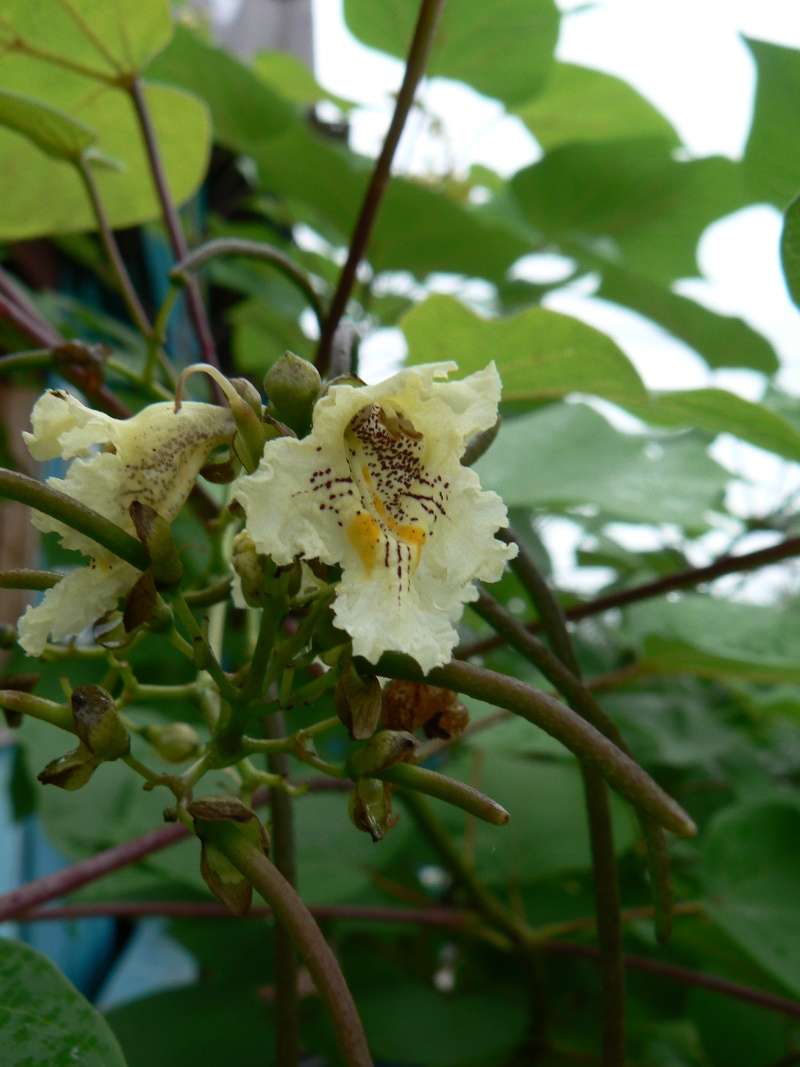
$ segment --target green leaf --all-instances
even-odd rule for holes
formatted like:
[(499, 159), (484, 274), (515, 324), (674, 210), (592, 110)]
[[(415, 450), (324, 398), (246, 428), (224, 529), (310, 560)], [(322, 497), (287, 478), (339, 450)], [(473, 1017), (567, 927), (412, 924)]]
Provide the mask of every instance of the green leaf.
[(559, 404), (506, 421), (490, 451), (475, 465), (483, 486), (497, 491), (509, 506), (568, 509), (593, 505), (604, 515), (635, 522), (674, 522), (694, 531), (706, 528), (706, 512), (720, 505), (727, 477), (723, 469), (706, 455), (704, 447), (691, 439), (659, 440), (659, 451), (648, 449), (649, 438), (619, 434), (597, 412), (582, 404)]
[[(168, 0), (118, 0), (114, 3), (103, 3), (96, 0), (69, 0), (46, 4), (46, 10), (29, 0), (4, 0), (0, 24), (0, 44), (8, 46), (3, 58), (4, 67), (13, 67), (33, 61), (41, 67), (55, 65), (72, 73), (77, 80), (85, 77), (106, 83), (121, 82), (125, 76), (140, 73), (151, 58), (165, 46), (171, 37), (173, 27)], [(67, 106), (73, 103), (74, 97), (70, 96)]]
[(262, 377), (273, 363), (288, 350), (304, 358), (313, 358), (313, 347), (300, 328), (296, 319), (288, 317), (271, 305), (258, 300), (246, 300), (238, 303), (229, 317), (233, 331), (233, 349), (238, 370)]
[(316, 80), (313, 74), (302, 60), (286, 52), (269, 51), (256, 54), (252, 60), (252, 68), (258, 76), (271, 90), (290, 102), (308, 107), (323, 100), (334, 104), (345, 114), (354, 107), (354, 103), (327, 91)]
[[(552, 0), (497, 0), (492, 5), (478, 0), (449, 0), (441, 15), (426, 70), (428, 76), (441, 76), (466, 82), (483, 94), (510, 103), (528, 99), (539, 90), (549, 71), (559, 31), (559, 13)], [(391, 3), (376, 4), (369, 0), (344, 0), (345, 21), (353, 34), (369, 46), (403, 59), (407, 57), (419, 8), (418, 0), (395, 0)]]
[(623, 405), (647, 402), (647, 395), (636, 371), (615, 342), (597, 330), (574, 318), (541, 308), (531, 308), (508, 318), (486, 319), (475, 314), (453, 297), (434, 294), (402, 318), (400, 324), (409, 344), (408, 363), (414, 365), (445, 360), (455, 360), (464, 374), (484, 367), (491, 358), (495, 361), (503, 382), (503, 404), (508, 405), (530, 404), (546, 399), (559, 398), (570, 392), (590, 393)]
[(0, 89), (0, 125), (14, 130), (32, 141), (41, 151), (55, 159), (77, 162), (86, 150), (96, 142), (97, 136), (92, 129), (58, 109), (42, 103), (30, 97)]
[(690, 1014), (699, 1032), (704, 1050), (712, 1067), (760, 1067), (780, 1061), (786, 1049), (785, 1038), (785, 1022), (779, 1014), (763, 1010), (761, 1005), (744, 1002), (705, 990), (693, 990), (690, 996)]
[(605, 141), (633, 137), (662, 137), (673, 147), (678, 147), (679, 139), (670, 122), (631, 86), (617, 77), (581, 66), (556, 62), (544, 90), (534, 99), (515, 106), (513, 110), (523, 121), (546, 151), (575, 141)]
[(652, 424), (669, 427), (692, 427), (715, 434), (729, 433), (758, 447), (795, 461), (800, 461), (800, 435), (788, 421), (760, 404), (746, 400), (725, 390), (710, 388), (675, 392), (653, 393), (645, 405), (625, 404), (632, 413)]
[(126, 1067), (123, 1055), (111, 1030), (103, 1018), (47, 958), (25, 944), (3, 938), (0, 942), (0, 1037), (3, 1067), (70, 1067), (77, 1062), (83, 1067)]
[[(410, 180), (395, 178), (390, 182), (369, 244), (368, 259), (376, 271), (407, 270), (422, 278), (434, 270), (499, 280), (515, 260), (530, 250), (528, 242), (452, 200), (446, 194)], [(335, 227), (334, 241), (349, 242), (373, 163), (326, 142), (299, 125), (250, 149), (266, 189), (312, 208), (327, 224)]]
[(782, 265), (787, 287), (793, 302), (800, 308), (800, 194), (791, 203), (786, 211), (781, 237), (780, 249)]
[(274, 1062), (274, 1028), (254, 985), (207, 983), (187, 988), (172, 990), (129, 1003), (111, 1011), (108, 1018), (124, 1050), (130, 1067), (219, 1067), (223, 1065), (253, 1062), (254, 1048), (258, 1048), (258, 1061), (268, 1067)]
[(178, 85), (204, 99), (213, 114), (215, 140), (236, 152), (248, 152), (252, 147), (297, 123), (293, 107), (252, 71), (227, 52), (204, 41), (188, 29), (178, 26), (169, 47), (150, 65), (148, 77)]
[(747, 44), (756, 62), (758, 74), (757, 88), (752, 123), (743, 161), (745, 177), (751, 198), (771, 202), (783, 210), (800, 189), (800, 115), (796, 106), (800, 91), (800, 51), (761, 41), (747, 40)]
[(568, 255), (588, 254), (593, 268), (606, 262), (623, 263), (655, 281), (665, 283), (698, 273), (695, 251), (700, 235), (709, 223), (740, 208), (745, 202), (740, 165), (719, 156), (679, 163), (672, 158), (669, 144), (662, 139), (633, 139), (565, 145), (548, 153), (540, 162), (517, 173), (510, 187), (528, 218), (541, 233), (559, 244)]
[(430, 985), (386, 976), (380, 981), (354, 985), (359, 1009), (371, 1049), (379, 1060), (386, 1062), (415, 1064), (427, 1067), (455, 1067), (462, 1064), (499, 1062), (497, 1057), (510, 1052), (524, 1037), (528, 1013), (523, 987), (508, 985), (482, 992), (459, 991), (438, 996)]
[(655, 322), (692, 348), (711, 367), (746, 367), (769, 374), (774, 373), (780, 365), (771, 344), (740, 318), (717, 313), (640, 275), (606, 263), (602, 265), (601, 283), (597, 296), (633, 310)]
[(750, 604), (732, 603), (714, 597), (689, 594), (674, 602), (663, 600), (633, 606), (626, 610), (624, 637), (642, 651), (645, 668), (654, 672), (696, 674), (702, 677), (715, 678), (735, 677), (763, 683), (800, 683), (800, 618), (787, 610)]
[(800, 855), (796, 849), (800, 835), (800, 808), (789, 798), (732, 808), (720, 813), (709, 827), (702, 843), (702, 871), (708, 896), (707, 907), (709, 916), (763, 969), (795, 995), (800, 995), (800, 899), (796, 890), (800, 880)]
[[(96, 229), (96, 222), (84, 186), (72, 165), (43, 158), (39, 149), (16, 134), (0, 130), (0, 239), (7, 241)], [(101, 89), (91, 95), (78, 114), (79, 120), (98, 132), (98, 145), (105, 154), (124, 163), (124, 174), (103, 169), (96, 172), (96, 180), (112, 227), (132, 226), (160, 216), (161, 208), (155, 194), (148, 164), (131, 100), (119, 91)], [(170, 189), (177, 204), (193, 195), (205, 174), (210, 144), (210, 128), (207, 110), (197, 98), (167, 86), (148, 85), (145, 91), (162, 152)]]

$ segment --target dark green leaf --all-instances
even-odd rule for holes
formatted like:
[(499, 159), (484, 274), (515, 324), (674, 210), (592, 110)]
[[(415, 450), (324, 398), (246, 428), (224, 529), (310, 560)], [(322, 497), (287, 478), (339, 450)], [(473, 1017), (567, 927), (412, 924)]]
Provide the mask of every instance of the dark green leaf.
[(399, 323), (409, 343), (408, 363), (413, 365), (444, 360), (457, 361), (460, 371), (467, 373), (480, 369), (491, 359), (495, 361), (503, 382), (503, 403), (515, 406), (563, 396), (571, 392), (590, 393), (624, 405), (646, 403), (646, 394), (639, 376), (625, 355), (610, 338), (578, 320), (553, 311), (535, 307), (503, 319), (480, 318), (451, 296), (434, 295), (408, 313)]
[(788, 290), (795, 304), (800, 308), (800, 196), (797, 196), (786, 210), (780, 244), (782, 266)]
[(260, 79), (272, 90), (284, 99), (294, 103), (309, 106), (324, 100), (334, 104), (344, 112), (349, 111), (355, 104), (325, 90), (316, 80), (313, 74), (302, 60), (286, 52), (270, 51), (259, 53), (254, 56), (252, 62), (253, 69)]
[(800, 618), (786, 610), (752, 604), (732, 603), (713, 597), (689, 594), (674, 602), (663, 600), (635, 605), (626, 611), (625, 634), (628, 640), (641, 649), (648, 669), (670, 673), (694, 673), (704, 677), (737, 677), (764, 683), (797, 683), (800, 679)]
[(632, 139), (562, 146), (548, 153), (540, 162), (517, 173), (510, 186), (532, 224), (571, 255), (588, 254), (594, 262), (624, 263), (655, 281), (667, 282), (697, 273), (696, 245), (706, 225), (744, 205), (740, 165), (719, 156), (679, 163), (672, 158), (669, 144), (661, 139)]
[(708, 896), (707, 906), (710, 916), (751, 958), (795, 995), (800, 994), (800, 901), (797, 890), (800, 879), (800, 857), (796, 847), (800, 830), (800, 807), (787, 798), (733, 808), (720, 813), (709, 828), (702, 844), (702, 869)]
[(765, 1010), (759, 1005), (750, 1004), (704, 990), (694, 990), (690, 1000), (690, 1013), (698, 1030), (711, 1067), (760, 1067), (778, 1062), (786, 1051), (785, 1024), (779, 1015)]
[(655, 322), (692, 348), (711, 367), (746, 367), (770, 374), (778, 369), (778, 360), (770, 343), (740, 318), (717, 313), (638, 274), (604, 263), (598, 296), (634, 310)]
[(593, 505), (605, 515), (636, 522), (674, 522), (693, 529), (704, 529), (708, 510), (719, 506), (727, 479), (724, 470), (706, 455), (703, 447), (691, 439), (661, 440), (658, 452), (647, 448), (648, 439), (619, 434), (597, 413), (583, 404), (557, 405), (506, 421), (490, 451), (475, 465), (484, 486), (498, 491), (508, 505), (548, 508), (566, 508)]
[(543, 148), (548, 151), (560, 145), (578, 141), (603, 141), (634, 137), (659, 136), (675, 148), (680, 142), (668, 120), (633, 88), (622, 80), (606, 73), (567, 63), (555, 63), (543, 92), (534, 99), (515, 106), (513, 110), (529, 128)]
[(255, 986), (210, 984), (172, 990), (129, 1003), (110, 1012), (108, 1018), (125, 1052), (129, 1067), (220, 1067), (228, 1064), (253, 1062), (255, 1048), (259, 1063), (269, 1067), (274, 1061), (274, 1031), (268, 1010), (259, 1000)]
[(47, 958), (25, 944), (2, 938), (0, 942), (0, 1038), (3, 1067), (71, 1067), (77, 1062), (83, 1067), (126, 1067), (123, 1055), (111, 1030), (103, 1018)]
[[(528, 99), (539, 90), (550, 68), (559, 30), (559, 13), (552, 0), (499, 0), (491, 5), (478, 0), (450, 0), (444, 7), (427, 66), (428, 76), (441, 76), (466, 82), (483, 94), (511, 103)], [(418, 0), (399, 0), (386, 4), (375, 4), (368, 0), (345, 0), (345, 17), (350, 30), (366, 44), (400, 58), (407, 57), (419, 8)]]
[(757, 66), (758, 77), (753, 119), (743, 161), (746, 182), (752, 199), (771, 202), (783, 210), (800, 189), (800, 116), (796, 104), (800, 94), (800, 51), (762, 41), (746, 40)]

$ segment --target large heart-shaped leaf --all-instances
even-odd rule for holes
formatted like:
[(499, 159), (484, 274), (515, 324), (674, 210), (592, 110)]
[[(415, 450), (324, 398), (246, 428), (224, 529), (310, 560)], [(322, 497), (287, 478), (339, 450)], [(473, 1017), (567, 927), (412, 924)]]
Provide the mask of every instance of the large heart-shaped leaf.
[(103, 1018), (47, 958), (23, 943), (0, 938), (0, 1039), (3, 1067), (70, 1067), (76, 1063), (84, 1067), (126, 1067), (123, 1055), (111, 1030)]
[(433, 295), (404, 316), (400, 323), (409, 345), (408, 361), (411, 365), (453, 359), (464, 374), (480, 369), (491, 360), (495, 360), (503, 382), (503, 403), (515, 406), (563, 396), (571, 392), (589, 393), (622, 404), (647, 404), (647, 395), (637, 372), (613, 340), (575, 318), (541, 308), (531, 308), (509, 318), (487, 319), (474, 314), (452, 296)]

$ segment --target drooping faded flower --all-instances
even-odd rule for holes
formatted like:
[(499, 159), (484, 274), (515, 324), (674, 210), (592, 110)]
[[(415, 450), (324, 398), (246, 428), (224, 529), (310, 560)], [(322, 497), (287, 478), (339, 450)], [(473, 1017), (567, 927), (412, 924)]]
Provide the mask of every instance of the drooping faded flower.
[(386, 650), (410, 654), (426, 672), (448, 661), (458, 638), (453, 625), (461, 616), (464, 604), (477, 598), (473, 580), (496, 581), (516, 550), (499, 542), (493, 534), (508, 523), (505, 506), (495, 493), (481, 491), (477, 474), (460, 463), (468, 438), (495, 425), (501, 385), (494, 364), (460, 381), (439, 381), (458, 368), (452, 362), (410, 368), (375, 386), (334, 385), (314, 409), (312, 434), (301, 440), (286, 438), (267, 443), (258, 471), (242, 480), (236, 495), (246, 509), (248, 530), (258, 551), (284, 566), (297, 555), (343, 567), (334, 607), (337, 625), (352, 637), (354, 653), (375, 663)]
[[(59, 457), (72, 461), (64, 478), (49, 477), (48, 484), (83, 503), (127, 531), (134, 532), (128, 508), (134, 499), (155, 509), (168, 522), (177, 516), (211, 450), (231, 439), (236, 428), (230, 410), (201, 403), (184, 403), (177, 413), (170, 402), (153, 404), (128, 420), (119, 420), (84, 406), (76, 397), (62, 391), (48, 391), (37, 402), (31, 415), (33, 432), (23, 435), (32, 457), (41, 462)], [(55, 641), (76, 634), (109, 610), (130, 590), (140, 573), (85, 535), (35, 510), (31, 520), (40, 531), (59, 533), (62, 545), (92, 558), (90, 564), (71, 573), (47, 592), (41, 604), (29, 608), (19, 623), (19, 642), (29, 655), (40, 655), (50, 634)]]

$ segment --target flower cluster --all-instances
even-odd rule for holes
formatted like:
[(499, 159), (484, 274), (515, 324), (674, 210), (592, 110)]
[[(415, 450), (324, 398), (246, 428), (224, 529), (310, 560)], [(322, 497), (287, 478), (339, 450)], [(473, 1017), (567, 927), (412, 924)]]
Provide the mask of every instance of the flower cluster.
[[(476, 473), (461, 464), (468, 438), (495, 425), (501, 384), (494, 364), (457, 382), (445, 380), (456, 364), (434, 364), (405, 370), (378, 385), (333, 384), (314, 408), (312, 433), (302, 439), (287, 436), (267, 442), (258, 469), (240, 478), (234, 494), (246, 513), (248, 534), (256, 551), (283, 567), (298, 558), (342, 568), (333, 609), (337, 625), (352, 638), (354, 653), (376, 664), (386, 650), (411, 655), (425, 672), (448, 661), (458, 638), (454, 627), (467, 603), (477, 598), (473, 581), (497, 581), (515, 550), (493, 536), (508, 521), (504, 504), (494, 493), (482, 491)], [(176, 517), (211, 449), (233, 437), (234, 422), (229, 410), (202, 404), (156, 404), (124, 422), (88, 409), (67, 393), (49, 392), (37, 402), (26, 441), (35, 460), (71, 459), (65, 479), (50, 478), (48, 482), (126, 529), (133, 528), (128, 510), (133, 499), (149, 505), (170, 522)], [(31, 654), (40, 654), (50, 633), (57, 640), (78, 632), (110, 608), (132, 587), (138, 572), (82, 535), (39, 513), (34, 520), (39, 529), (59, 532), (64, 546), (93, 557), (91, 564), (63, 580), (20, 620), (20, 643)]]
[(342, 574), (334, 606), (337, 625), (352, 637), (354, 653), (376, 663), (384, 651), (405, 652), (414, 658), (425, 672), (448, 661), (458, 638), (453, 625), (461, 616), (464, 604), (477, 598), (473, 580), (497, 581), (516, 550), (493, 537), (507, 522), (506, 509), (497, 494), (481, 491), (477, 474), (460, 463), (468, 438), (495, 425), (501, 385), (494, 364), (460, 381), (441, 382), (457, 365), (445, 363), (410, 368), (375, 386), (333, 385), (315, 407), (312, 434), (301, 440), (285, 438), (269, 443), (256, 473), (242, 481), (236, 495), (247, 512), (248, 530), (258, 550), (283, 566), (296, 556), (342, 566)]
[[(207, 457), (214, 448), (231, 440), (236, 427), (228, 409), (197, 403), (186, 403), (176, 412), (172, 403), (153, 404), (128, 420), (119, 420), (85, 407), (76, 397), (61, 391), (48, 391), (37, 401), (31, 416), (33, 432), (23, 435), (32, 457), (40, 462), (59, 458), (71, 461), (64, 478), (48, 477), (48, 484), (93, 509), (130, 533), (135, 529), (128, 510), (134, 499), (155, 509), (166, 521), (173, 521), (186, 500)], [(40, 655), (50, 634), (55, 641), (77, 634), (109, 610), (130, 590), (140, 573), (84, 535), (37, 511), (31, 520), (41, 532), (57, 532), (64, 548), (76, 550), (91, 558), (89, 566), (73, 571), (47, 592), (41, 604), (29, 608), (19, 623), (19, 644), (31, 655)]]

